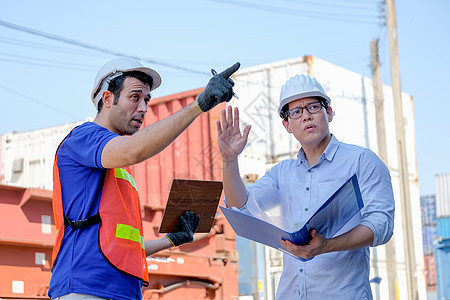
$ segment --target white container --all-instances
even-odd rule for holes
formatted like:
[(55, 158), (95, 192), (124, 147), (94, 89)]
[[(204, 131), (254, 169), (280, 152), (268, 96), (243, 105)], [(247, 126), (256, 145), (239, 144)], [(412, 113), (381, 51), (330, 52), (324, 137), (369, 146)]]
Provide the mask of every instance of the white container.
[(450, 217), (450, 172), (445, 174), (435, 174), (436, 192), (436, 215), (438, 218), (445, 217)]
[(0, 173), (0, 180), (2, 175), (4, 184), (23, 187), (30, 187), (48, 189), (52, 190), (52, 174), (55, 151), (63, 139), (74, 127), (93, 119), (85, 119), (87, 120), (31, 131), (18, 133), (14, 132), (2, 135), (2, 143), (0, 143), (2, 154), (1, 162), (3, 167), (3, 173)]

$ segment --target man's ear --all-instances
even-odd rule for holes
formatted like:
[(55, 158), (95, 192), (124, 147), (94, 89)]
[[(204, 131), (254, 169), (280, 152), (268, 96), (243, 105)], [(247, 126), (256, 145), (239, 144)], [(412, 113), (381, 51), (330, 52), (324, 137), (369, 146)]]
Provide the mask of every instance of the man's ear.
[(114, 101), (114, 94), (108, 90), (105, 90), (102, 95), (103, 107), (108, 107), (108, 108), (112, 106)]
[(333, 119), (334, 114), (335, 114), (332, 108), (329, 105), (326, 110), (328, 118), (328, 122), (331, 122)]
[(289, 122), (283, 119), (282, 122), (283, 125), (286, 129), (288, 133), (292, 133), (292, 130), (291, 130)]

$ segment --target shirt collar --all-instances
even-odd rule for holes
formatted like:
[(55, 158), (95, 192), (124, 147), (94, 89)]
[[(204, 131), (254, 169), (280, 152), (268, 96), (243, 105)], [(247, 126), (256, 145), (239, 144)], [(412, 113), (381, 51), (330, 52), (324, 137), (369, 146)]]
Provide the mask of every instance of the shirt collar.
[[(331, 135), (331, 139), (327, 147), (321, 156), (319, 160), (319, 162), (323, 160), (322, 156), (323, 157), (329, 161), (332, 161), (335, 154), (336, 154), (337, 150), (339, 147), (339, 142), (336, 137), (332, 134)], [(307, 164), (306, 158), (305, 155), (303, 148), (300, 148), (300, 149), (297, 155), (297, 165), (303, 164), (301, 163)]]

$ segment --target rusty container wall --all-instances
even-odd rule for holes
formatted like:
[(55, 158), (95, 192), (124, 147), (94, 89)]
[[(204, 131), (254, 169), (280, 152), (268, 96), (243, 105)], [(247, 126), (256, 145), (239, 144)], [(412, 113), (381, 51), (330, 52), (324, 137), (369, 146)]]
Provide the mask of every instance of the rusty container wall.
[(436, 291), (436, 278), (435, 259), (434, 254), (428, 254), (424, 255), (425, 266), (425, 270), (426, 286), (428, 291)]
[[(214, 230), (209, 234), (197, 234), (199, 240), (192, 244), (184, 245), (160, 252), (148, 258), (150, 284), (143, 292), (143, 299), (238, 299), (237, 264), (237, 257), (234, 232), (222, 216), (218, 214), (214, 222)], [(142, 206), (145, 239), (162, 238), (165, 234), (158, 233), (173, 178), (222, 181), (222, 170), (221, 159), (217, 144), (217, 132), (216, 121), (220, 116), (220, 110), (226, 106), (222, 104), (207, 113), (202, 114), (171, 144), (159, 154), (146, 161), (133, 166), (133, 176), (137, 184)], [(143, 127), (150, 126), (156, 122), (166, 118), (193, 102), (202, 89), (197, 89), (185, 92), (151, 100), (149, 104), (149, 109), (144, 120)]]
[(5, 156), (4, 137), (2, 134), (0, 137), (0, 184), (5, 184), (5, 161), (4, 163)]
[(51, 191), (31, 188), (23, 188), (0, 185), (0, 298), (29, 299), (46, 298), (51, 274), (50, 269), (52, 248), (55, 235), (55, 229), (51, 201)]

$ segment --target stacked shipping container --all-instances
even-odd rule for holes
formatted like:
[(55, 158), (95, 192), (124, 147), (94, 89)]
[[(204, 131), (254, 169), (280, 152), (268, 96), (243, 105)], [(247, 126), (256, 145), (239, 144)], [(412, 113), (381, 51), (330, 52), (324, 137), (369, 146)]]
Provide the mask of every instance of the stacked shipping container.
[(436, 174), (436, 205), (437, 227), (437, 232), (440, 237), (445, 238), (450, 238), (450, 174)]
[(435, 246), (436, 273), (437, 279), (437, 284), (439, 299), (450, 299), (450, 174), (436, 174), (436, 205), (437, 227), (437, 233), (438, 237)]
[(52, 191), (30, 188), (24, 188), (0, 185), (0, 299), (37, 299), (46, 298), (51, 274), (50, 269), (52, 248), (55, 234), (51, 200)]
[(437, 237), (436, 216), (436, 199), (435, 195), (428, 195), (426, 196), (421, 196), (420, 200), (421, 204), (422, 227), (423, 241), (423, 245), (425, 268), (425, 274), (427, 290), (428, 291), (436, 292), (436, 276), (435, 267), (434, 246), (433, 244)]

